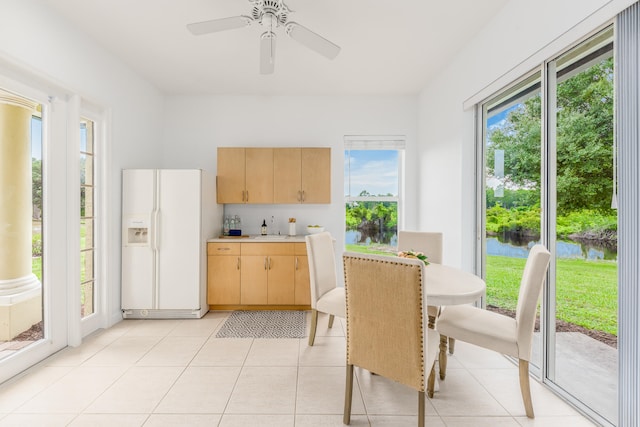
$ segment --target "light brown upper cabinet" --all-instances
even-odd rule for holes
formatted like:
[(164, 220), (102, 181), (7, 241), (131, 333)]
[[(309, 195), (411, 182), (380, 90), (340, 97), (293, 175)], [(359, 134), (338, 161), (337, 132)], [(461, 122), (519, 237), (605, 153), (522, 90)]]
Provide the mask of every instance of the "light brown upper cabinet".
[(245, 148), (217, 148), (217, 203), (245, 203)]
[(245, 203), (273, 203), (274, 174), (273, 173), (273, 148), (245, 148), (246, 175), (246, 198)]
[(275, 148), (273, 157), (274, 171), (273, 181), (274, 185), (274, 203), (331, 203), (331, 148)]
[(217, 149), (217, 203), (273, 203), (273, 148), (231, 148), (225, 147)]

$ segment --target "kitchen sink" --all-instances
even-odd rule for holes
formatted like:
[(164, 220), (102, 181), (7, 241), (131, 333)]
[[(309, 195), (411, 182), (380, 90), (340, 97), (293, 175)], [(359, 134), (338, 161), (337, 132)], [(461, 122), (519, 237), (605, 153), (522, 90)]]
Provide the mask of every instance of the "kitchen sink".
[(254, 239), (259, 240), (284, 240), (288, 238), (288, 236), (286, 235), (262, 235), (258, 236), (255, 236)]

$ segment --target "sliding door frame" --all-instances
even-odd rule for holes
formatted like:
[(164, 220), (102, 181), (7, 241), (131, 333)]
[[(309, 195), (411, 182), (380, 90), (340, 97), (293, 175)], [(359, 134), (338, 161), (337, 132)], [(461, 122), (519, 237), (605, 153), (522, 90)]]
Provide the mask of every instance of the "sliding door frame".
[[(486, 278), (486, 193), (485, 176), (486, 154), (486, 128), (484, 119), (487, 115), (487, 105), (498, 96), (538, 74), (540, 78), (541, 114), (541, 179), (540, 197), (541, 209), (541, 224), (540, 241), (552, 252), (540, 308), (542, 338), (540, 368), (539, 373), (533, 366), (531, 372), (540, 379), (542, 383), (566, 401), (592, 419), (604, 425), (611, 425), (608, 421), (555, 382), (556, 372), (555, 352), (556, 348), (555, 334), (556, 316), (556, 239), (557, 196), (555, 190), (557, 186), (557, 119), (556, 115), (557, 91), (555, 61), (567, 52), (613, 25), (611, 20), (594, 30), (570, 46), (559, 52), (550, 59), (544, 61), (537, 67), (478, 103), (475, 108), (475, 127), (476, 135), (475, 154), (476, 158), (475, 169), (476, 175), (476, 234), (475, 271), (481, 278)], [(487, 300), (483, 300), (483, 308)]]

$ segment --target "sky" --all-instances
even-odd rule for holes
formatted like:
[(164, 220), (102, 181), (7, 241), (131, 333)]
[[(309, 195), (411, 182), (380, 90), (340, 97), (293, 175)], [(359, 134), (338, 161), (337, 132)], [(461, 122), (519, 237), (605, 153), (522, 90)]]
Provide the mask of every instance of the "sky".
[(31, 157), (38, 160), (42, 160), (42, 120), (38, 118), (32, 118), (31, 123), (31, 148), (32, 152)]
[(394, 195), (398, 195), (398, 150), (345, 150), (345, 162), (344, 166), (345, 188), (345, 195), (349, 195), (349, 187), (351, 196), (358, 196), (364, 189), (373, 195), (385, 195), (389, 193)]
[(501, 126), (506, 119), (508, 115), (513, 109), (518, 107), (521, 104), (517, 104), (512, 107), (505, 110), (497, 114), (491, 116), (487, 118), (487, 130), (488, 132), (495, 128)]

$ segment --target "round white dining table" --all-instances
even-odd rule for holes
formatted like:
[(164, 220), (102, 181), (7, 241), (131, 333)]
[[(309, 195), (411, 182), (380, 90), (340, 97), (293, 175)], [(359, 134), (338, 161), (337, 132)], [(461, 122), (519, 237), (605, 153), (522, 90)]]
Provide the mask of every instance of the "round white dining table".
[(486, 287), (484, 280), (473, 274), (454, 267), (431, 263), (425, 267), (425, 285), (427, 297), (427, 304), (431, 306), (442, 306), (472, 303), (485, 295)]

